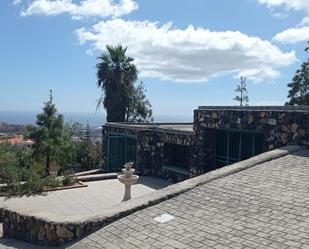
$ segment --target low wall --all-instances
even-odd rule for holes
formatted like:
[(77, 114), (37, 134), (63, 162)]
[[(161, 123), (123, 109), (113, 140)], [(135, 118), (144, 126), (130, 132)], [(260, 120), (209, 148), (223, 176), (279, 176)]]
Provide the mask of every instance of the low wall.
[[(43, 219), (38, 216), (30, 216), (20, 211), (2, 209), (3, 223), (3, 236), (13, 238), (41, 245), (48, 245), (59, 246), (73, 240), (80, 238), (121, 218), (136, 211), (143, 209), (149, 206), (154, 205), (188, 191), (196, 187), (212, 181), (247, 169), (258, 165), (265, 162), (279, 158), (293, 152), (301, 151), (301, 148), (296, 146), (290, 146), (280, 149), (271, 151), (249, 159), (208, 173), (167, 187), (142, 197), (136, 198), (121, 204), (108, 211), (95, 215), (85, 220), (81, 219), (69, 221), (61, 221), (53, 219)], [(52, 218), (52, 209), (51, 216)]]

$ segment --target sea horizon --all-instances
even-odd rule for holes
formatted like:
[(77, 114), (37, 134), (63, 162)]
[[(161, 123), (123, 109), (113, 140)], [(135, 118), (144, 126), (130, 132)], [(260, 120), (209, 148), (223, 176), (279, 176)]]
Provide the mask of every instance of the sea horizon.
[[(100, 126), (106, 123), (106, 115), (103, 113), (96, 112), (98, 113), (74, 112), (64, 112), (60, 114), (64, 116), (65, 123), (69, 123), (78, 122), (85, 125), (88, 122), (90, 126)], [(0, 122), (4, 122), (9, 124), (22, 125), (28, 125), (35, 124), (36, 120), (36, 117), (38, 113), (29, 111), (0, 111)], [(193, 122), (193, 117), (182, 115), (167, 115), (154, 115), (154, 122)]]

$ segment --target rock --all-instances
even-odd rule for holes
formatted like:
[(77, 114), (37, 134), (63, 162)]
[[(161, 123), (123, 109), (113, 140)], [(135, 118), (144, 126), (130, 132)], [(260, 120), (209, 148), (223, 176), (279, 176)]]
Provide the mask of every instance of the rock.
[(207, 127), (207, 124), (204, 122), (203, 121), (200, 125), (200, 126), (205, 127)]
[(277, 125), (277, 123), (276, 119), (272, 118), (269, 118), (267, 123), (270, 125)]
[(73, 238), (73, 233), (69, 230), (66, 228), (62, 226), (60, 226), (58, 225), (56, 229), (56, 231), (57, 237), (65, 239), (69, 239)]
[(294, 134), (297, 130), (298, 126), (298, 125), (294, 123), (293, 122), (292, 127), (291, 129)]
[(249, 115), (248, 121), (248, 125), (249, 124), (253, 123), (254, 119), (253, 115)]
[(302, 129), (298, 131), (299, 136), (303, 136), (301, 137), (305, 136), (306, 132)]
[(42, 225), (39, 229), (38, 238), (39, 241), (44, 241), (45, 231), (44, 227)]
[(287, 125), (281, 125), (281, 129), (285, 132), (289, 133), (290, 131), (290, 130)]
[(286, 133), (282, 133), (280, 136), (281, 142), (284, 144), (286, 144), (288, 140), (288, 135)]
[(213, 112), (211, 117), (214, 119), (218, 118), (218, 116), (216, 112)]

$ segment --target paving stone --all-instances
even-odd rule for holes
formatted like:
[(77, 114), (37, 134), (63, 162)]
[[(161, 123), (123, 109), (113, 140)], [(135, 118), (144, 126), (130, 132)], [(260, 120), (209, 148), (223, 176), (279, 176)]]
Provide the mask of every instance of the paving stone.
[[(309, 151), (303, 151), (267, 162), (249, 169), (208, 183), (174, 198), (137, 212), (132, 217), (128, 216), (96, 232), (102, 235), (101, 240), (107, 240), (109, 236), (103, 236), (111, 228), (117, 235), (117, 228), (121, 221), (130, 221), (136, 225), (134, 234), (130, 234), (130, 243), (137, 246), (141, 236), (145, 236), (145, 227), (150, 230), (146, 232), (150, 237), (141, 240), (152, 248), (183, 248), (182, 246), (190, 248), (278, 248), (282, 249), (289, 248), (306, 248), (306, 244), (300, 241), (309, 238), (309, 230), (305, 225), (309, 225), (308, 215), (309, 211), (308, 201), (309, 197), (308, 187), (309, 171)], [(165, 213), (172, 215), (177, 218), (165, 223), (154, 222), (153, 218)], [(72, 244), (70, 248), (77, 248), (82, 241)], [(123, 233), (118, 227), (118, 234)], [(180, 235), (183, 239), (178, 240)], [(295, 223), (295, 219), (300, 220)]]

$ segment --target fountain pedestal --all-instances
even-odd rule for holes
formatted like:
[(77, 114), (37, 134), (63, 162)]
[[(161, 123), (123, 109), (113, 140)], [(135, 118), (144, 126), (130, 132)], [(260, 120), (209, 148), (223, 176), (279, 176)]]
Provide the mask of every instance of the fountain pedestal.
[(124, 164), (124, 169), (122, 169), (123, 173), (125, 173), (118, 176), (118, 180), (125, 185), (125, 191), (123, 199), (123, 202), (131, 199), (131, 186), (136, 183), (139, 177), (139, 176), (133, 174), (135, 170), (135, 169), (130, 168), (133, 166), (133, 163), (131, 162)]

